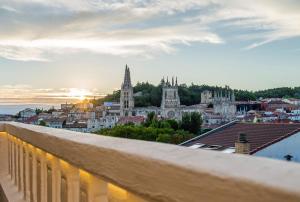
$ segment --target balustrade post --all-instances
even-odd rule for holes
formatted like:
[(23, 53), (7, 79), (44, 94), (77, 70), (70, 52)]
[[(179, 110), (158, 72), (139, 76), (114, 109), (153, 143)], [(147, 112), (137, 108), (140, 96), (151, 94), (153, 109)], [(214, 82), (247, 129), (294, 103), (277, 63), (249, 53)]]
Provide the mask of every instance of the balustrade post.
[(91, 175), (90, 179), (90, 183), (88, 187), (88, 202), (96, 202), (94, 201), (101, 202), (108, 202), (108, 183), (95, 177)]
[(11, 169), (11, 144), (10, 137), (7, 133), (6, 138), (7, 136), (6, 140), (7, 138), (7, 145), (8, 159), (8, 173), (11, 177), (11, 172), (12, 174)]
[(25, 168), (23, 172), (24, 172), (24, 175), (23, 176), (25, 181), (24, 186), (25, 186), (24, 189), (25, 190), (24, 197), (26, 200), (27, 201), (31, 201), (29, 200), (30, 198), (30, 183), (29, 179), (30, 181), (29, 166), (29, 152), (28, 145), (25, 143), (23, 147), (25, 152), (24, 157), (24, 168)]
[(21, 142), (22, 141), (18, 140), (17, 147), (17, 177), (18, 191), (20, 192), (22, 190), (21, 175)]
[(13, 167), (12, 178), (14, 184), (17, 185), (17, 174), (16, 176), (17, 172), (17, 170), (16, 163), (17, 165), (16, 158), (16, 144), (14, 138), (12, 141), (12, 155), (13, 153), (12, 163)]
[(51, 160), (52, 184), (52, 198), (53, 202), (61, 202), (61, 174), (59, 160), (55, 157), (54, 156)]
[(70, 165), (69, 164), (68, 169), (66, 175), (67, 175), (67, 179), (68, 195), (68, 202), (79, 202), (80, 190), (80, 178), (79, 169), (74, 167)]

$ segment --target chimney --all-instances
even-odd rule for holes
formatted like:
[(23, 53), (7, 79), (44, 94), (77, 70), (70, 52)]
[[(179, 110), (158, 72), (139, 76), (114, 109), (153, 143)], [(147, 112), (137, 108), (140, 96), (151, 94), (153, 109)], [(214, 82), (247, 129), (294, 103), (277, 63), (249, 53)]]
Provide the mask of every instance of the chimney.
[(235, 153), (242, 154), (250, 154), (250, 144), (247, 139), (247, 135), (242, 133), (240, 133), (238, 137), (238, 139), (235, 143)]

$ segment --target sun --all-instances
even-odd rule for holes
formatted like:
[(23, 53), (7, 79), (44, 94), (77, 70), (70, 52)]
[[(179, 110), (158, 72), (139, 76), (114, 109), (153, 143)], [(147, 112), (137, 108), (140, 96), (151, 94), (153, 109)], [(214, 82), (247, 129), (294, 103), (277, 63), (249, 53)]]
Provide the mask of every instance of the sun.
[(69, 97), (78, 99), (82, 101), (86, 99), (89, 94), (90, 96), (90, 92), (85, 89), (71, 88), (68, 94)]

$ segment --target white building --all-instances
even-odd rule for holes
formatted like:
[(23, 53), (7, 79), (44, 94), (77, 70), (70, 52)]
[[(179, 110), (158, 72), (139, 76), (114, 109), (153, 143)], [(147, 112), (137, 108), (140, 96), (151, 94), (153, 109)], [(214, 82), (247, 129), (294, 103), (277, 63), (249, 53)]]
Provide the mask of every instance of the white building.
[(214, 114), (219, 114), (224, 117), (225, 120), (230, 121), (234, 120), (236, 117), (237, 109), (235, 103), (235, 96), (233, 91), (228, 88), (224, 91), (226, 92), (221, 91), (214, 94), (213, 104)]
[(209, 104), (213, 102), (213, 96), (211, 91), (206, 90), (202, 92), (201, 95), (201, 103), (204, 104)]
[(31, 117), (36, 116), (36, 110), (28, 108), (25, 109), (19, 112), (20, 118), (23, 120), (25, 120)]

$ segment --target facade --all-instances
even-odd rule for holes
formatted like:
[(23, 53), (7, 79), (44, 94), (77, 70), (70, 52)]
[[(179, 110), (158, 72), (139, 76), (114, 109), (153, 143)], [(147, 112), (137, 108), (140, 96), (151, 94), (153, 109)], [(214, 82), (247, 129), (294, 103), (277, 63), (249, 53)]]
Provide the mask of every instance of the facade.
[(134, 101), (133, 92), (133, 88), (131, 83), (130, 70), (128, 66), (126, 64), (125, 71), (124, 80), (121, 87), (120, 104), (120, 115), (123, 116), (131, 116), (133, 115)]
[(282, 110), (286, 110), (290, 111), (296, 109), (298, 109), (298, 106), (291, 104), (281, 99), (271, 99), (267, 100), (268, 101), (262, 103), (262, 108), (266, 111), (275, 111), (280, 109)]
[(168, 80), (168, 78), (166, 82), (163, 78), (162, 83), (162, 92), (161, 111), (161, 116), (165, 118), (172, 119), (181, 119), (180, 100), (178, 92), (178, 88), (177, 77), (175, 82), (174, 83), (174, 78), (172, 78), (172, 82), (171, 84)]
[(235, 96), (233, 91), (228, 88), (228, 89), (225, 90), (225, 92), (222, 91), (215, 93), (213, 101), (214, 114), (219, 114), (224, 117), (225, 120), (228, 121), (235, 119), (237, 110), (235, 103)]
[(211, 91), (206, 90), (202, 92), (201, 95), (201, 103), (204, 104), (209, 104), (213, 102), (213, 96)]
[(25, 120), (31, 117), (36, 116), (36, 111), (33, 109), (27, 108), (19, 112), (20, 116), (21, 119), (24, 120)]
[(46, 119), (44, 120), (46, 124), (46, 126), (53, 128), (63, 128), (66, 121), (66, 117), (62, 117), (58, 118), (56, 117), (52, 117), (54, 118)]

